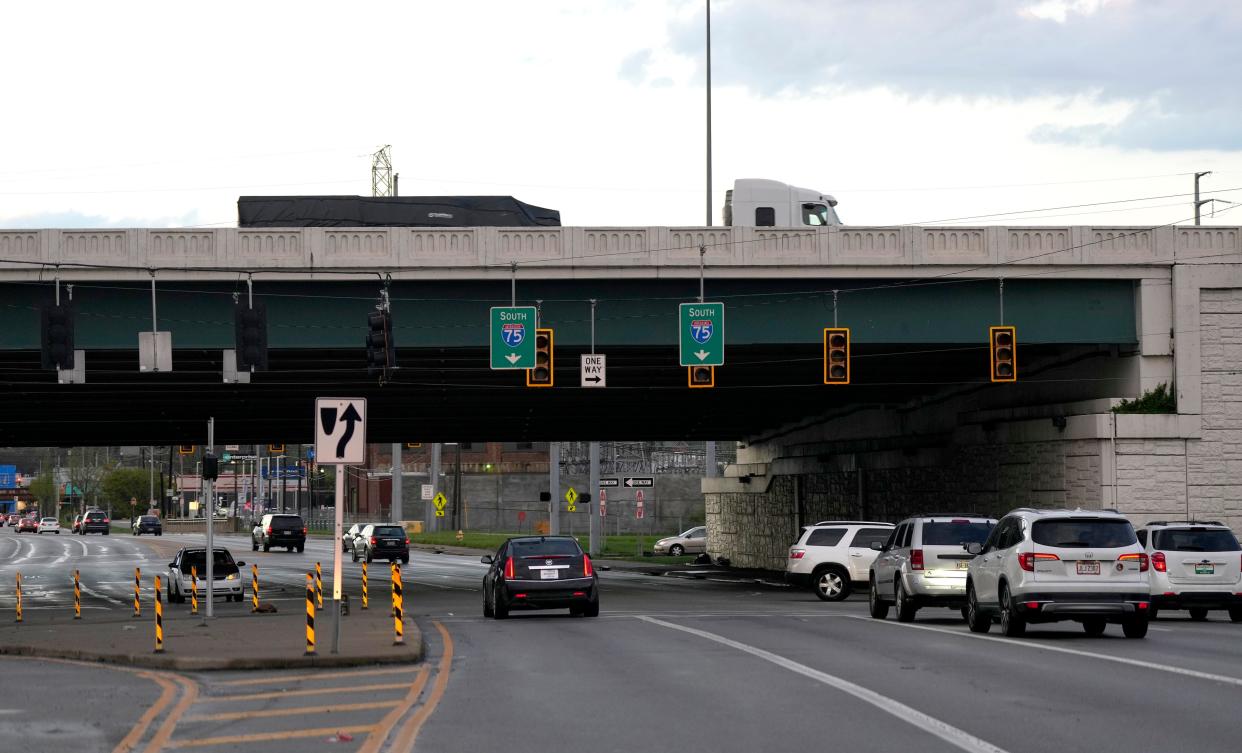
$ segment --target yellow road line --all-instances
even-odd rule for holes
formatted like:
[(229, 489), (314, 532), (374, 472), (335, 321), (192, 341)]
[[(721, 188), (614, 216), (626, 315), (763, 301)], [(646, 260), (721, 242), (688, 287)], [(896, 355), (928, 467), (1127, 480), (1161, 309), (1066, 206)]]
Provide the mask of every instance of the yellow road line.
[(179, 720), (195, 701), (198, 695), (198, 685), (194, 681), (174, 674), (171, 679), (182, 685), (183, 693), (181, 698), (152, 738), (145, 749), (145, 753), (156, 753), (164, 748), (167, 744)]
[(324, 705), (303, 707), (219, 713), (187, 717), (182, 720), (184, 723), (233, 720), (341, 712), (392, 707), (397, 705), (400, 701), (393, 700), (364, 703)]
[(268, 684), (287, 683), (302, 681), (317, 681), (321, 680), (407, 673), (413, 674), (418, 671), (418, 665), (411, 665), (402, 667), (355, 671), (328, 672), (319, 674), (295, 674), (254, 679), (236, 680), (211, 684), (214, 686), (251, 686)]
[(453, 642), (447, 630), (438, 622), (433, 621), (433, 624), (441, 635), (443, 642), (443, 653), (437, 668), (437, 675), (430, 694), (424, 704), (402, 726), (390, 749), (395, 753), (413, 750), (419, 732), (424, 723), (436, 709), (445, 692), (449, 678), (454, 650)]
[(219, 696), (206, 696), (201, 699), (202, 703), (217, 702), (234, 702), (275, 698), (316, 695), (332, 693), (355, 693), (382, 690), (404, 689), (409, 687), (411, 683), (390, 683), (361, 686), (334, 687), (260, 693)]
[(146, 672), (140, 672), (139, 676), (157, 683), (161, 689), (161, 694), (155, 703), (141, 716), (128, 733), (113, 750), (113, 753), (127, 753), (133, 749), (145, 734), (147, 729), (157, 716), (163, 712), (176, 696), (177, 689), (175, 684), (161, 676)]
[(317, 737), (331, 735), (341, 732), (352, 734), (368, 733), (373, 729), (373, 725), (363, 725), (359, 726), (331, 727), (254, 734), (174, 741), (166, 747), (175, 749), (180, 748), (226, 745), (241, 743)]
[(391, 711), (376, 725), (363, 746), (359, 749), (358, 753), (377, 753), (393, 727), (396, 723), (418, 699), (425, 685), (430, 671), (428, 667), (423, 667), (418, 678), (400, 705)]

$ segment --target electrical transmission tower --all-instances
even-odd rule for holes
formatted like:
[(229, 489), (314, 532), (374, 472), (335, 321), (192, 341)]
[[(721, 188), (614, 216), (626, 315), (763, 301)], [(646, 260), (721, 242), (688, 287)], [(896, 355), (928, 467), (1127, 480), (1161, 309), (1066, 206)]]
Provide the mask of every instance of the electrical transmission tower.
[(372, 195), (378, 197), (387, 197), (395, 195), (391, 158), (391, 145), (385, 145), (372, 155)]

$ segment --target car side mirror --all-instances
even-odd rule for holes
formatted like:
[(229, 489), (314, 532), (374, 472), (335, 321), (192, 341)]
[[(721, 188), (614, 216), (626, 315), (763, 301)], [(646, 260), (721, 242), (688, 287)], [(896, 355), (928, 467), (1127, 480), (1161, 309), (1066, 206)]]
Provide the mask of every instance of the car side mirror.
[(176, 564), (175, 562), (171, 562), (167, 564), (170, 569), (174, 569), (176, 568)]
[(870, 545), (870, 549), (877, 551), (884, 551), (884, 546), (883, 542), (873, 541)]
[(494, 561), (492, 555), (484, 555), (480, 558), (480, 562), (484, 564), (492, 564)]
[(235, 563), (238, 568), (244, 567), (247, 564), (243, 561), (238, 561)]
[(963, 545), (963, 548), (969, 553), (976, 556), (982, 553), (983, 545), (978, 542), (971, 542)]

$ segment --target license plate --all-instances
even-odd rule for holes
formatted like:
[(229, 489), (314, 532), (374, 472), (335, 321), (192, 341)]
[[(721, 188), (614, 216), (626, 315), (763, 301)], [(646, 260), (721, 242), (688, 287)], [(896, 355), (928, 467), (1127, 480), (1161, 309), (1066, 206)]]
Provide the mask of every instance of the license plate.
[(1101, 564), (1097, 561), (1077, 561), (1077, 574), (1082, 575), (1099, 575), (1101, 572)]
[(1214, 574), (1214, 564), (1196, 564), (1194, 570), (1195, 574), (1203, 574), (1210, 575)]
[(967, 570), (969, 565), (969, 561), (964, 560), (956, 562), (956, 570)]
[(541, 579), (546, 580), (552, 580), (558, 578), (558, 572), (555, 570), (541, 570)]
[(383, 540), (383, 545), (387, 546), (391, 546), (396, 545), (397, 542), (394, 540)]

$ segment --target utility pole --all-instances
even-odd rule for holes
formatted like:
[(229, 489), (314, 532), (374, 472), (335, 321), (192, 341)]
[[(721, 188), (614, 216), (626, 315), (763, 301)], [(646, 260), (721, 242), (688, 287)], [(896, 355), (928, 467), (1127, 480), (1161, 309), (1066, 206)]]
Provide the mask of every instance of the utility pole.
[[(432, 497), (441, 492), (441, 467), (442, 443), (436, 442), (431, 445), (431, 458), (429, 472), (429, 481), (432, 486)], [(427, 522), (427, 530), (439, 530), (439, 517), (435, 516), (430, 503), (424, 501), (424, 518)]]
[(1208, 203), (1212, 199), (1204, 200), (1200, 200), (1200, 179), (1211, 174), (1211, 171), (1199, 172), (1194, 173), (1194, 223), (1196, 226), (1200, 225), (1200, 209), (1203, 204)]
[(561, 442), (549, 442), (549, 486), (550, 498), (548, 510), (549, 518), (549, 524), (548, 531), (550, 535), (560, 535), (559, 507), (560, 499), (560, 473)]
[(372, 155), (372, 195), (376, 197), (386, 197), (395, 195), (391, 160), (391, 145), (385, 145)]
[(392, 522), (399, 524), (403, 518), (403, 506), (402, 469), (403, 465), (402, 456), (402, 443), (394, 442), (391, 446), (391, 491), (390, 514)]
[(462, 508), (461, 491), (461, 483), (462, 479), (461, 470), (461, 442), (456, 443), (455, 464), (454, 497), (453, 525), (457, 530), (461, 530), (464, 517)]
[(711, 99), (711, 45), (710, 22), (710, 0), (706, 0), (706, 226), (712, 226), (712, 124)]

